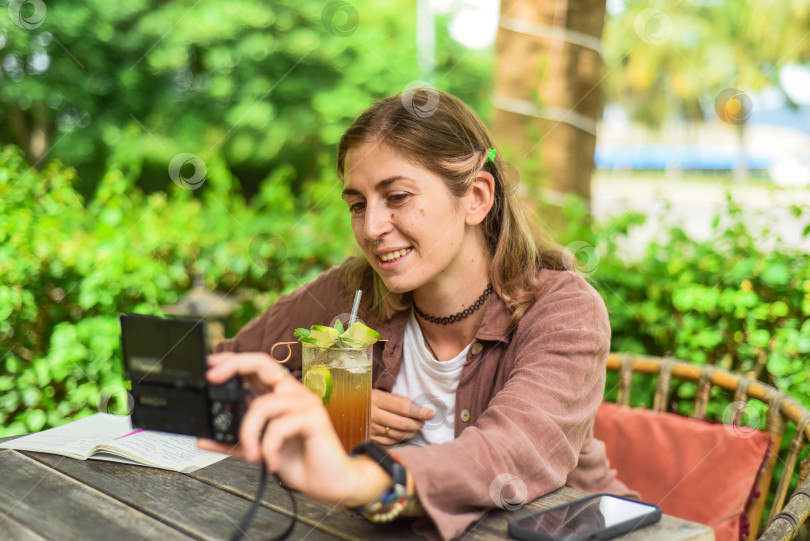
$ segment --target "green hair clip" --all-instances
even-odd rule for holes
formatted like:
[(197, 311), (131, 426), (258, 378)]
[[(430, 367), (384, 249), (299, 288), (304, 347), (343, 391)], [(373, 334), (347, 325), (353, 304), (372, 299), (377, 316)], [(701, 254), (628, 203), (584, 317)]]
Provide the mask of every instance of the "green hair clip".
[(487, 157), (486, 161), (490, 162), (494, 162), (495, 160), (496, 153), (496, 149), (492, 148), (488, 148), (487, 151)]

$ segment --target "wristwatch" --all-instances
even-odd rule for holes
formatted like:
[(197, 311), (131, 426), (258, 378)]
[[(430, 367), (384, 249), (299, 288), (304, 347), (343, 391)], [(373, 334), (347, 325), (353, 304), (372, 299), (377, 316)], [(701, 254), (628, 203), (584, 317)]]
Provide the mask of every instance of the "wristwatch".
[(395, 484), (405, 486), (407, 482), (407, 472), (398, 457), (379, 444), (371, 440), (367, 440), (355, 446), (350, 453), (350, 456), (365, 455), (373, 459), (393, 480)]

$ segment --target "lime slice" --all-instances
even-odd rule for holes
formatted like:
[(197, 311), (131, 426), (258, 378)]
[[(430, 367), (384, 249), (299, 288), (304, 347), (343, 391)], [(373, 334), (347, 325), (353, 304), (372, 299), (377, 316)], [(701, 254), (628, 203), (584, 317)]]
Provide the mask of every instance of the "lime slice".
[(333, 381), (331, 373), (328, 367), (324, 366), (315, 366), (307, 370), (303, 377), (303, 384), (311, 391), (322, 398), (323, 404), (327, 406), (333, 387)]
[(378, 341), (380, 337), (380, 333), (368, 327), (364, 324), (360, 322), (356, 322), (349, 327), (339, 338), (352, 347), (364, 347), (369, 346)]
[(312, 325), (309, 338), (315, 341), (313, 342), (309, 342), (321, 347), (328, 348), (334, 344), (338, 340), (340, 336), (338, 331), (332, 327), (317, 325)]

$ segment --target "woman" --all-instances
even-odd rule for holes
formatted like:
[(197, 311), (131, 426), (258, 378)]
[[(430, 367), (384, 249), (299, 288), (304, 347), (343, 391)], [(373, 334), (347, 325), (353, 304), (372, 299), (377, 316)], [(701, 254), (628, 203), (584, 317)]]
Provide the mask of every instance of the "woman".
[[(560, 251), (550, 246), (530, 223), (506, 179), (504, 163), (482, 121), (457, 98), (428, 88), (378, 101), (356, 119), (339, 142), (337, 168), (356, 241), (365, 258), (352, 258), (277, 302), (210, 357), (209, 381), (221, 383), (237, 373), (244, 375), (257, 394), (242, 425), (242, 452), (249, 461), (264, 457), (268, 467), (288, 485), (317, 499), (357, 509), (372, 521), (390, 520), (405, 515), (426, 515), (444, 539), (455, 538), (490, 507), (513, 508), (564, 485), (588, 491), (629, 492), (608, 468), (603, 445), (592, 437), (593, 420), (602, 397), (610, 331), (605, 305), (592, 286), (567, 268)], [(361, 317), (389, 342), (375, 347), (371, 423), (371, 439), (384, 445), (407, 443), (392, 450), (407, 475), (365, 455), (349, 457), (342, 449), (321, 402), (266, 354), (275, 342), (290, 340), (294, 328), (328, 323), (350, 307), (353, 291), (364, 289)], [(300, 377), (300, 350), (287, 364)], [(233, 452), (207, 441), (206, 448)], [(266, 421), (268, 425), (260, 444), (259, 435)]]

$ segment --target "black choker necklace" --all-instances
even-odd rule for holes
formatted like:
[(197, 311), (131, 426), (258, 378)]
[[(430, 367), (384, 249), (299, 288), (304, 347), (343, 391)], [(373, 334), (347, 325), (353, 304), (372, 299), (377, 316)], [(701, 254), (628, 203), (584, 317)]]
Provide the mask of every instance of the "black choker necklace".
[(488, 297), (493, 292), (493, 287), (490, 282), (487, 287), (478, 299), (469, 307), (455, 314), (444, 317), (437, 317), (426, 314), (420, 310), (414, 300), (413, 305), (416, 312), (420, 317), (432, 323), (437, 324), (446, 325), (460, 321), (468, 317), (481, 308)]

